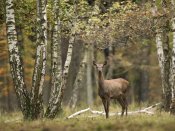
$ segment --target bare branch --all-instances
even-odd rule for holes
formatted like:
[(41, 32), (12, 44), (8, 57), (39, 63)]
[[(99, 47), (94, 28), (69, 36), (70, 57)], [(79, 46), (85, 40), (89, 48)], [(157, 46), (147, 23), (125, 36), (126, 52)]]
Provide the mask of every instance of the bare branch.
[[(157, 103), (155, 104), (140, 110), (132, 111), (128, 112), (128, 115), (142, 114), (140, 113), (144, 114), (153, 115), (156, 113), (152, 111), (150, 111), (150, 110), (160, 105), (162, 103)], [(84, 109), (77, 112), (67, 117), (67, 119), (73, 118), (84, 113), (89, 111), (91, 113), (97, 115), (101, 115), (105, 116), (106, 115), (104, 111), (91, 110), (93, 109), (89, 108), (86, 108), (88, 109)], [(118, 112), (116, 113), (112, 112), (114, 113), (110, 112), (112, 113), (109, 113), (109, 116), (115, 116), (120, 115), (122, 114)], [(89, 117), (97, 117), (95, 116), (86, 116)]]

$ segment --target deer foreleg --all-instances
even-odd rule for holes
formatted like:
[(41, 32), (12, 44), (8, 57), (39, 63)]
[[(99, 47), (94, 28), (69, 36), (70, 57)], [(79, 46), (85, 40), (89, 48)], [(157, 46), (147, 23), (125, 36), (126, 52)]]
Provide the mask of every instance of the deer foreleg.
[(102, 100), (104, 108), (106, 114), (106, 118), (108, 118), (107, 105), (107, 100), (103, 98)]
[(110, 117), (109, 116), (109, 111), (110, 99), (107, 99), (107, 107), (106, 118)]

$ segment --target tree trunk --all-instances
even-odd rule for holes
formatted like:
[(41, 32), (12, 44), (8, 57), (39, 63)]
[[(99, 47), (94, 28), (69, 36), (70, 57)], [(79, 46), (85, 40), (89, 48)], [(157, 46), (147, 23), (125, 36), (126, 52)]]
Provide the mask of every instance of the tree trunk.
[[(168, 16), (167, 15), (164, 15), (164, 19), (167, 21), (164, 22), (162, 36), (163, 34), (163, 47), (164, 57), (165, 55), (163, 63), (164, 69), (164, 77), (163, 81), (164, 85), (164, 90), (163, 94), (164, 104), (165, 111), (169, 111), (170, 110), (171, 98), (171, 87), (170, 80), (171, 76), (170, 78), (171, 72), (170, 73), (171, 65), (171, 58), (170, 54), (169, 39), (168, 32), (169, 34), (169, 23), (170, 23), (168, 19)], [(167, 13), (168, 3), (168, 1), (166, 0), (162, 0), (162, 6), (164, 13), (165, 14)]]
[[(140, 89), (140, 100), (141, 102), (145, 102), (148, 98), (149, 88), (149, 74), (146, 68), (142, 68), (144, 69), (141, 69), (141, 80), (140, 84), (141, 82)], [(145, 65), (145, 67), (149, 65), (149, 61), (150, 49), (150, 43), (147, 43), (147, 45), (143, 47), (142, 52), (142, 58), (143, 58), (141, 62), (144, 67)]]
[[(171, 97), (171, 91), (169, 77), (170, 79), (170, 63), (169, 40), (167, 29), (168, 25), (169, 25), (169, 21), (167, 20), (165, 23), (164, 28), (162, 29), (157, 30), (156, 38), (156, 42), (158, 58), (160, 68), (161, 72), (162, 84), (163, 102), (163, 106), (165, 110), (165, 111), (169, 111), (170, 107)], [(154, 0), (154, 10), (153, 15), (156, 14), (157, 14), (157, 8)], [(165, 18), (166, 20), (166, 16), (164, 16)], [(165, 8), (164, 6), (163, 8)]]
[(9, 53), (10, 68), (16, 93), (20, 108), (22, 111), (24, 118), (28, 118), (30, 107), (29, 109), (30, 103), (29, 94), (28, 94), (24, 80), (24, 76), (22, 58), (20, 54), (19, 47), (20, 46), (18, 43), (17, 38), (17, 34), (15, 26), (15, 13), (13, 8), (14, 6), (14, 1), (12, 0), (7, 0), (6, 3), (6, 19), (7, 33), (7, 37)]
[(42, 117), (44, 109), (43, 108), (42, 93), (43, 95), (43, 86), (45, 74), (46, 66), (46, 60), (47, 42), (47, 24), (46, 7), (47, 5), (46, 0), (37, 0), (37, 40), (36, 45), (37, 43), (36, 57), (34, 70), (33, 74), (31, 94), (31, 119), (36, 119), (40, 117)]
[(156, 36), (156, 41), (157, 49), (158, 59), (161, 72), (162, 83), (163, 95), (163, 104), (166, 111), (168, 111), (170, 106), (171, 97), (171, 93), (169, 80), (170, 66), (169, 49), (169, 45), (168, 41), (164, 43), (162, 40), (162, 33), (158, 33)]
[(53, 110), (53, 109), (57, 108), (57, 103), (53, 103), (55, 102), (60, 91), (61, 81), (62, 70), (61, 67), (62, 66), (61, 61), (62, 61), (61, 56), (61, 46), (60, 27), (59, 10), (59, 6), (60, 2), (59, 0), (55, 0), (54, 2), (54, 6), (53, 10), (54, 14), (54, 22), (52, 34), (51, 53), (51, 87), (51, 95), (50, 97), (48, 106), (46, 111), (45, 116), (49, 118), (52, 117), (54, 117)]
[(92, 52), (92, 45), (90, 45), (87, 50), (87, 73), (86, 71), (87, 75), (86, 73), (87, 77), (87, 84), (86, 82), (87, 90), (87, 102), (90, 107), (93, 103), (93, 97), (92, 82), (92, 62), (93, 64), (92, 59), (93, 59), (92, 56), (93, 52), (92, 54), (93, 50)]
[[(50, 99), (53, 99), (53, 101), (50, 101), (50, 108), (49, 106), (46, 112), (46, 117), (49, 118), (54, 118), (61, 110), (62, 103), (64, 92), (64, 91), (67, 81), (68, 76), (69, 68), (71, 61), (73, 48), (73, 44), (75, 41), (75, 34), (74, 30), (75, 24), (75, 18), (72, 23), (72, 27), (70, 27), (71, 29), (68, 49), (67, 53), (67, 57), (65, 62), (63, 70), (61, 74), (60, 83), (61, 81), (59, 89), (55, 89), (58, 91), (55, 93), (51, 95), (55, 95), (50, 97), (52, 98)], [(58, 6), (57, 4), (59, 3), (56, 4), (57, 1), (55, 1), (55, 9), (58, 10)], [(76, 6), (75, 4), (74, 2), (74, 6)], [(75, 10), (75, 7), (74, 8)]]
[(162, 80), (163, 84), (163, 91), (164, 89), (163, 95), (163, 99), (165, 111), (169, 111), (171, 102), (171, 92), (170, 77), (171, 60), (170, 54), (169, 39), (168, 33), (167, 29), (168, 29), (169, 22), (167, 19), (165, 27), (163, 30), (163, 35), (162, 33), (163, 37), (162, 36), (163, 40), (163, 44), (164, 60), (162, 61), (163, 63), (163, 76), (164, 76)]
[(52, 99), (52, 97), (54, 98), (52, 102), (51, 101), (50, 106), (47, 110), (46, 113), (46, 117), (49, 118), (54, 118), (61, 110), (62, 103), (64, 91), (67, 80), (68, 75), (69, 67), (71, 61), (72, 53), (72, 47), (73, 49), (72, 43), (70, 43), (68, 49), (67, 57), (66, 62), (64, 68), (63, 74), (61, 76), (60, 80), (61, 82), (59, 90), (57, 88), (57, 92), (54, 94), (52, 94), (56, 96), (51, 96)]
[(74, 109), (76, 106), (78, 100), (78, 96), (80, 89), (81, 86), (82, 88), (82, 83), (84, 75), (86, 71), (86, 67), (87, 61), (86, 63), (87, 58), (86, 60), (87, 54), (86, 56), (87, 51), (87, 47), (85, 47), (85, 50), (83, 52), (83, 59), (80, 64), (79, 72), (78, 73), (75, 81), (74, 84), (71, 98), (70, 99), (69, 104), (68, 104), (70, 108)]
[(108, 52), (109, 52), (106, 58), (107, 61), (108, 59), (108, 64), (107, 68), (109, 68), (107, 70), (106, 79), (112, 79), (113, 75), (114, 63), (114, 59), (113, 54), (114, 56), (113, 51), (113, 47), (111, 46), (107, 48)]
[[(171, 69), (171, 95), (172, 99), (170, 107), (170, 110), (171, 114), (175, 114), (175, 32), (173, 32), (173, 41), (172, 54)], [(175, 15), (172, 19), (172, 27), (174, 31), (175, 29)], [(174, 0), (171, 0), (172, 8), (173, 11), (175, 11), (175, 4)]]

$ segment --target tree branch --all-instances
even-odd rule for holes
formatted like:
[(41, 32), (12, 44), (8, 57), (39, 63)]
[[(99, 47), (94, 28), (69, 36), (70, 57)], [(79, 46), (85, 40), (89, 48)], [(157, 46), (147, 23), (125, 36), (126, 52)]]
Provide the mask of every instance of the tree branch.
[[(155, 104), (150, 106), (146, 108), (140, 110), (132, 111), (128, 112), (128, 115), (133, 115), (141, 113), (150, 115), (154, 115), (156, 113), (152, 111), (150, 111), (150, 110), (156, 107), (162, 103), (157, 103)], [(66, 118), (69, 119), (70, 119), (75, 117), (79, 115), (89, 111), (91, 113), (97, 115), (105, 115), (105, 112), (101, 111), (93, 110), (90, 108), (86, 108), (88, 109), (84, 109), (74, 113)], [(113, 116), (120, 115), (122, 114), (119, 112), (115, 113), (109, 113), (109, 116)], [(86, 116), (89, 117), (97, 117), (95, 116)]]

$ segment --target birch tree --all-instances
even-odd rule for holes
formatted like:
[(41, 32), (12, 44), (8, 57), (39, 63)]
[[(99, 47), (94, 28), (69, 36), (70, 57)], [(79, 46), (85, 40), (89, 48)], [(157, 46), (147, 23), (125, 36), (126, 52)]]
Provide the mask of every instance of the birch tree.
[(34, 69), (32, 82), (31, 97), (31, 108), (32, 106), (31, 113), (31, 117), (37, 118), (43, 114), (43, 104), (42, 100), (43, 86), (45, 73), (46, 67), (46, 60), (47, 42), (47, 23), (46, 6), (46, 0), (37, 0), (37, 40), (36, 42), (37, 46), (36, 53), (35, 65)]
[[(47, 109), (46, 113), (46, 117), (51, 118), (55, 118), (56, 116), (59, 112), (59, 110), (60, 112), (62, 107), (62, 103), (64, 92), (65, 87), (66, 89), (66, 85), (68, 77), (68, 73), (71, 60), (72, 55), (73, 45), (72, 41), (70, 41), (68, 49), (66, 62), (64, 67), (63, 72), (61, 75), (60, 82), (61, 80), (60, 87), (57, 89), (56, 90), (57, 92), (53, 94), (52, 92), (52, 94), (48, 109)], [(54, 101), (51, 101), (52, 100)]]
[[(164, 24), (163, 28), (159, 29), (156, 30), (156, 42), (157, 52), (158, 60), (161, 72), (162, 85), (163, 101), (163, 105), (165, 110), (168, 111), (170, 106), (171, 96), (170, 80), (170, 56), (169, 39), (167, 30), (169, 22), (167, 19)], [(156, 3), (155, 5), (155, 0), (153, 0), (153, 16), (157, 17), (157, 12), (158, 14)], [(166, 7), (167, 6), (163, 4), (163, 0), (162, 3), (162, 8), (165, 9)], [(165, 14), (164, 19), (166, 19), (166, 15)], [(164, 13), (166, 13), (165, 11)]]
[(15, 88), (15, 92), (16, 92), (19, 103), (21, 109), (25, 119), (35, 119), (40, 118), (43, 110), (42, 99), (42, 94), (44, 78), (46, 65), (46, 56), (47, 36), (47, 27), (46, 6), (46, 0), (38, 0), (37, 3), (37, 24), (38, 22), (37, 28), (38, 26), (37, 35), (37, 47), (36, 58), (35, 67), (33, 75), (33, 81), (31, 92), (31, 98), (27, 91), (24, 79), (24, 75), (22, 59), (20, 50), (19, 49), (21, 45), (18, 42), (17, 38), (17, 34), (15, 26), (15, 13), (13, 8), (14, 6), (14, 2), (13, 0), (10, 0), (6, 1), (6, 18), (7, 32), (8, 36), (7, 36), (9, 48), (10, 66), (14, 84)]
[[(66, 89), (66, 85), (68, 77), (69, 68), (72, 56), (73, 46), (73, 45), (75, 41), (75, 25), (76, 19), (74, 14), (74, 17), (72, 21), (72, 24), (70, 28), (71, 29), (70, 34), (69, 44), (68, 48), (66, 61), (64, 66), (62, 70), (61, 69), (61, 63), (52, 63), (59, 69), (55, 70), (53, 70), (54, 68), (53, 66), (52, 69), (52, 73), (55, 71), (56, 71), (54, 75), (53, 73), (52, 75), (52, 84), (55, 84), (53, 85), (52, 86), (52, 94), (50, 98), (48, 108), (47, 108), (45, 116), (49, 118), (53, 118), (58, 114), (62, 107), (62, 103), (64, 92), (65, 87)], [(56, 29), (55, 34), (55, 38), (52, 38), (59, 41), (59, 32), (57, 35), (56, 32), (60, 30), (59, 23), (60, 23), (59, 16), (55, 16), (55, 21), (54, 28)], [(57, 46), (57, 54), (54, 50), (55, 55), (52, 55), (52, 62), (55, 60), (54, 56), (58, 57), (55, 59), (61, 61), (60, 53), (58, 53), (60, 49), (60, 47), (59, 42), (53, 41), (57, 43), (56, 45), (54, 43), (52, 44), (56, 46)], [(59, 6), (58, 6), (60, 1), (55, 0), (54, 9), (56, 13), (54, 14), (59, 14)], [(75, 15), (76, 8), (76, 4), (75, 0), (74, 1), (74, 13)], [(56, 79), (59, 79), (57, 82)], [(58, 26), (57, 28), (55, 27)], [(60, 43), (61, 45), (61, 42)]]
[(6, 0), (6, 19), (7, 33), (7, 37), (9, 54), (10, 68), (16, 93), (20, 108), (21, 109), (24, 116), (24, 118), (28, 118), (30, 106), (30, 102), (29, 95), (27, 91), (24, 79), (23, 65), (22, 60), (22, 56), (21, 58), (19, 47), (21, 45), (18, 45), (17, 34), (15, 26), (15, 18), (14, 5), (14, 1), (12, 0)]
[(52, 91), (51, 92), (51, 96), (49, 100), (49, 102), (45, 115), (47, 117), (53, 117), (56, 115), (52, 112), (54, 112), (54, 110), (58, 110), (59, 106), (58, 108), (57, 98), (60, 91), (61, 81), (62, 72), (61, 65), (61, 48), (60, 50), (61, 44), (61, 36), (60, 32), (61, 28), (59, 16), (60, 12), (59, 11), (60, 0), (54, 0), (54, 5), (53, 9), (54, 17), (54, 23), (52, 31), (52, 36), (51, 51), (52, 49), (51, 56), (51, 87)]
[(172, 54), (171, 69), (171, 95), (172, 99), (171, 101), (170, 112), (173, 114), (175, 114), (175, 31), (174, 33), (175, 27), (175, 12), (174, 14), (175, 8), (175, 4), (174, 0), (171, 0), (171, 5), (173, 13), (172, 24), (173, 35), (173, 39)]

